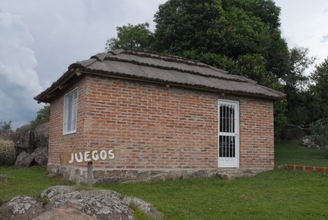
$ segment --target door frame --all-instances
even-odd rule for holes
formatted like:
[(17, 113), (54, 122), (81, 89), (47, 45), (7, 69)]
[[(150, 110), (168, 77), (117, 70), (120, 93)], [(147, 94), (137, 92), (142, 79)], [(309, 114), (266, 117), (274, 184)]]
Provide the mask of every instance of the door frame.
[[(240, 162), (240, 130), (239, 105), (239, 101), (234, 100), (222, 99), (218, 99), (218, 167), (221, 168), (225, 167), (228, 168), (228, 167), (235, 168), (239, 168)], [(227, 132), (229, 133), (224, 132), (220, 132), (220, 108), (221, 104), (226, 104), (234, 106), (235, 111), (234, 118), (234, 132)], [(230, 136), (231, 136), (235, 137), (235, 141), (234, 145), (235, 145), (234, 157), (220, 157), (220, 136), (224, 136), (225, 134), (225, 137)]]

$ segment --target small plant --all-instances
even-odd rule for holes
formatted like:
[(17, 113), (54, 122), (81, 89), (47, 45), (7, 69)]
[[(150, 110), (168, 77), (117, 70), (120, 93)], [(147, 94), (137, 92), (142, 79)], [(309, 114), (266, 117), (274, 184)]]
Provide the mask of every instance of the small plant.
[(15, 162), (16, 157), (16, 153), (13, 141), (8, 140), (0, 139), (0, 165), (13, 165)]
[(43, 206), (44, 206), (49, 203), (49, 199), (47, 198), (38, 198), (37, 200), (38, 202), (42, 202)]

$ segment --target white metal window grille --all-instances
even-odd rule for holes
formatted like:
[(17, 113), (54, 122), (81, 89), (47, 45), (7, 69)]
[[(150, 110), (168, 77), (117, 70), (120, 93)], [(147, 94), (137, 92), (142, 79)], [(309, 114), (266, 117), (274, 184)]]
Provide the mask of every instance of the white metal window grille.
[(228, 104), (224, 103), (220, 103), (220, 122), (219, 133), (220, 131), (219, 140), (219, 157), (235, 157), (236, 155), (236, 151), (235, 147), (236, 143), (236, 139), (234, 135), (232, 134), (235, 134), (235, 105)]
[(63, 130), (63, 134), (68, 134), (76, 132), (77, 119), (77, 115), (78, 95), (78, 90), (76, 87), (74, 90), (69, 93), (65, 95), (64, 100), (64, 115)]

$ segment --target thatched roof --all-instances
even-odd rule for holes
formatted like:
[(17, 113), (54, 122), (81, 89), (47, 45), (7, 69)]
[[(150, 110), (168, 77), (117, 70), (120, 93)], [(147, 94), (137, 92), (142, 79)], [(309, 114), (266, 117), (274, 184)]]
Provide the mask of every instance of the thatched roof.
[(116, 50), (108, 53), (100, 53), (93, 56), (89, 59), (71, 64), (63, 75), (47, 89), (34, 98), (40, 102), (51, 102), (53, 96), (71, 78), (81, 74), (97, 75), (132, 80), (144, 81), (152, 83), (158, 83), (172, 86), (183, 87), (198, 90), (205, 90), (229, 94), (234, 94), (253, 97), (260, 97), (273, 100), (281, 100), (286, 96), (278, 91), (259, 85), (254, 81), (241, 76), (233, 75), (223, 70), (198, 62), (187, 60), (179, 57), (164, 55), (146, 51), (124, 50)]

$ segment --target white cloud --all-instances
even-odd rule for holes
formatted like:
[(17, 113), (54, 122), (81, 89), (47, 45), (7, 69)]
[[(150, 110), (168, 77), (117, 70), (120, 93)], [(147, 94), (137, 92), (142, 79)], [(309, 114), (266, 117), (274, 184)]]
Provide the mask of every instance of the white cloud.
[[(327, 56), (328, 46), (327, 41), (328, 27), (325, 22), (328, 20), (328, 0), (318, 0), (314, 1), (302, 0), (275, 0), (277, 6), (281, 7), (281, 25), (282, 35), (286, 40), (288, 44), (289, 48), (295, 47), (303, 47), (309, 49), (309, 56), (317, 58), (316, 64), (322, 63)], [(313, 71), (314, 67), (315, 66), (311, 67), (309, 72)]]
[(36, 103), (32, 98), (41, 92), (43, 88), (40, 86), (38, 76), (35, 70), (37, 63), (34, 53), (30, 46), (34, 41), (33, 37), (30, 33), (21, 16), (5, 13), (0, 11), (0, 79), (0, 120), (7, 121), (11, 120), (14, 129), (27, 123), (35, 118), (36, 112), (41, 106)]

